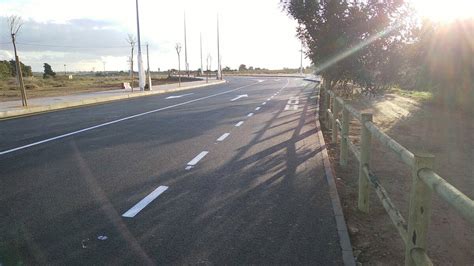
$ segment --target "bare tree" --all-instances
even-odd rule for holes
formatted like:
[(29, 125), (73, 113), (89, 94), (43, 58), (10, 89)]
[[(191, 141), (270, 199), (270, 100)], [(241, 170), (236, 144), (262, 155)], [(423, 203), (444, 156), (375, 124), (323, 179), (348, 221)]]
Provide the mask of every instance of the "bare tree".
[(16, 43), (16, 39), (17, 35), (21, 28), (23, 24), (21, 18), (21, 17), (13, 15), (8, 18), (8, 24), (11, 36), (14, 49), (16, 68), (17, 80), (20, 87), (21, 94), (22, 98), (22, 105), (26, 107), (27, 105), (28, 107), (27, 97), (25, 88), (22, 74), (21, 65), (17, 52)]
[(128, 34), (128, 36), (126, 39), (127, 42), (131, 47), (130, 67), (131, 85), (131, 87), (133, 93), (134, 81), (134, 51), (136, 43), (136, 39), (132, 34)]
[(181, 82), (180, 67), (180, 56), (181, 50), (182, 48), (180, 43), (177, 43), (175, 47), (178, 57), (178, 74), (179, 86), (181, 86)]

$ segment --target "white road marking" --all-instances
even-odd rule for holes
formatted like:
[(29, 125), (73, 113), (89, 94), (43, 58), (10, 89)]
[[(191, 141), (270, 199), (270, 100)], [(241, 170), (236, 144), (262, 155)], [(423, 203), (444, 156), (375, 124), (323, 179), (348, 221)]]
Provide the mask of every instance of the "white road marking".
[(60, 139), (75, 135), (92, 130), (114, 124), (128, 120), (146, 115), (165, 110), (195, 102), (203, 100), (225, 94), (233, 92), (247, 87), (253, 86), (259, 83), (254, 83), (252, 84), (246, 85), (238, 88), (223, 92), (195, 99), (180, 103), (161, 108), (141, 113), (119, 119), (100, 124), (82, 129), (57, 136), (36, 142), (22, 146), (3, 151), (0, 152), (0, 155), (4, 155), (10, 153), (28, 148), (49, 142)]
[(267, 101), (270, 101), (271, 99), (272, 98), (268, 98)]
[(234, 126), (236, 127), (240, 127), (244, 122), (245, 121), (241, 121), (239, 122)]
[(259, 83), (266, 81), (264, 80), (258, 80)]
[(209, 153), (208, 151), (203, 151), (194, 158), (189, 162), (187, 164), (186, 170), (189, 166), (193, 167)]
[(231, 99), (231, 102), (235, 101), (241, 98), (245, 98), (248, 97), (248, 94), (242, 94), (244, 95), (240, 95), (235, 98)]
[(296, 110), (294, 111), (298, 110), (299, 98), (300, 97), (295, 96), (294, 97), (290, 97), (288, 101), (287, 105), (286, 105), (284, 110)]
[(266, 102), (263, 102), (262, 105), (266, 105)]
[(260, 107), (258, 107), (254, 110), (257, 111), (258, 111), (262, 108)]
[(159, 196), (169, 188), (166, 186), (160, 186), (152, 192), (135, 205), (130, 209), (122, 215), (122, 217), (131, 218), (135, 217), (139, 212), (145, 208), (145, 207)]
[(187, 96), (194, 94), (195, 93), (190, 93), (181, 95), (174, 96), (170, 96), (164, 99), (175, 99)]
[(230, 134), (231, 133), (226, 133), (224, 134), (216, 140), (219, 142), (224, 141)]
[(246, 116), (249, 117), (250, 117), (254, 115), (254, 113), (250, 113)]

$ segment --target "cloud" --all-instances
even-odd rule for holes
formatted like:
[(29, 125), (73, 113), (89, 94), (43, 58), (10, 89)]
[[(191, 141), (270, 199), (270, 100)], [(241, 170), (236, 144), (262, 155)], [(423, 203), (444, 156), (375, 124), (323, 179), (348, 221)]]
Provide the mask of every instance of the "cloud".
[[(204, 0), (200, 1), (190, 0), (157, 1), (153, 0), (140, 0), (140, 8), (142, 44), (150, 43), (151, 69), (168, 69), (177, 67), (177, 57), (173, 47), (178, 42), (184, 45), (183, 22), (183, 15), (186, 11), (187, 27), (188, 61), (192, 70), (200, 67), (200, 59), (199, 38), (202, 33), (204, 62), (208, 54), (212, 55), (215, 67), (217, 55), (216, 18), (219, 12), (221, 27), (221, 52), (223, 65), (236, 68), (242, 63), (249, 66), (269, 68), (299, 67), (299, 56), (300, 42), (295, 36), (296, 22), (280, 11), (279, 0)], [(28, 21), (18, 40), (22, 55), (25, 61), (32, 59), (35, 53), (55, 52), (49, 55), (61, 66), (65, 61), (72, 65), (71, 58), (95, 58), (97, 64), (96, 69), (102, 69), (102, 59), (107, 60), (106, 65), (112, 69), (123, 70), (128, 67), (126, 59), (130, 52), (124, 39), (128, 33), (136, 33), (134, 1), (90, 0), (73, 1), (55, 0), (0, 0), (0, 16), (19, 14)], [(11, 46), (1, 46), (5, 42), (9, 42), (9, 37), (5, 30), (7, 25), (0, 25), (0, 50), (5, 49), (11, 52)]]
[[(78, 70), (90, 70), (92, 64), (102, 64), (103, 59), (116, 63), (120, 60), (124, 62), (120, 64), (110, 64), (120, 69), (125, 69), (128, 67), (126, 60), (130, 53), (130, 48), (126, 41), (127, 33), (111, 22), (91, 19), (73, 19), (64, 23), (48, 22), (39, 22), (32, 20), (25, 21), (23, 26), (17, 37), (18, 49), (22, 61), (33, 66), (36, 71), (40, 70), (44, 62), (50, 62), (54, 67), (54, 64), (62, 66), (66, 64)], [(1, 42), (3, 44), (0, 48), (2, 60), (9, 59), (13, 57), (12, 53), (13, 49), (9, 39), (4, 37)], [(2, 36), (8, 36), (8, 32), (4, 31)], [(88, 62), (85, 65), (80, 62)], [(3, 16), (2, 21), (7, 19)]]

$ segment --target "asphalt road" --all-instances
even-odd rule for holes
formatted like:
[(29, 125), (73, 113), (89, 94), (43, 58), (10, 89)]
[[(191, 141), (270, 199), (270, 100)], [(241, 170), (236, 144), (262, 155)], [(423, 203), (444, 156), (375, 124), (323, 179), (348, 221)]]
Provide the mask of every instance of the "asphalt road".
[(316, 134), (314, 84), (295, 78), (230, 78), (226, 84), (182, 92), (158, 95), (44, 114), (0, 122), (0, 264), (96, 264), (299, 264), (342, 265), (342, 255), (320, 154), (321, 146)]

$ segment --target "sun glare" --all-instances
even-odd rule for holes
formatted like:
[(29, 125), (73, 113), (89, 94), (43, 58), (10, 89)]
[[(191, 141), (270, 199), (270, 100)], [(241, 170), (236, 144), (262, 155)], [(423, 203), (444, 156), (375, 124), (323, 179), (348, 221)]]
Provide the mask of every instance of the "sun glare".
[(448, 22), (459, 19), (472, 18), (474, 17), (474, 0), (452, 0), (448, 1), (444, 0), (410, 0), (417, 12), (421, 18), (425, 18), (437, 22)]

